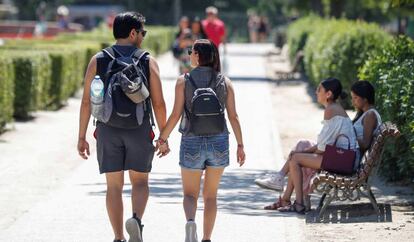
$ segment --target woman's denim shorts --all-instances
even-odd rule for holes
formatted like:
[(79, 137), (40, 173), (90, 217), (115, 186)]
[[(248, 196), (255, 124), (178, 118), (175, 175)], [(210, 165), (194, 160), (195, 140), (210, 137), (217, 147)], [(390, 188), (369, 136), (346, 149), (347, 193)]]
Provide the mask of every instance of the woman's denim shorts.
[(179, 163), (182, 168), (190, 169), (203, 170), (207, 167), (223, 168), (229, 166), (229, 135), (224, 133), (223, 135), (211, 136), (182, 136), (180, 148), (180, 161)]

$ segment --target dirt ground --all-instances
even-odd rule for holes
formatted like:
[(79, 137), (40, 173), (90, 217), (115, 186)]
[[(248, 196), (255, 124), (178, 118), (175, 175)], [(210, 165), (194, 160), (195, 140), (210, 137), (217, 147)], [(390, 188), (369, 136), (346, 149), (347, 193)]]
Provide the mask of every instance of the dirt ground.
[[(373, 189), (381, 208), (385, 211), (379, 222), (377, 217), (372, 215), (372, 210), (368, 199), (363, 198), (351, 206), (347, 206), (343, 203), (337, 203), (333, 202), (333, 208), (341, 207), (341, 214), (334, 214), (340, 209), (332, 210), (336, 212), (328, 216), (331, 216), (328, 223), (316, 223), (309, 221), (309, 215), (306, 216), (306, 225), (305, 229), (306, 241), (413, 241), (414, 233), (414, 190), (413, 186), (407, 187), (401, 187), (386, 183), (381, 179), (376, 176), (373, 180)], [(278, 85), (272, 85), (274, 113), (276, 117), (282, 144), (284, 156), (286, 158), (290, 151), (299, 139), (308, 139), (315, 140), (321, 127), (321, 122), (323, 118), (323, 109), (316, 104), (312, 97), (314, 90), (308, 87), (307, 83), (301, 82), (291, 82)], [(315, 209), (319, 196), (312, 197), (313, 208)], [(350, 118), (354, 118), (355, 112), (349, 111)]]

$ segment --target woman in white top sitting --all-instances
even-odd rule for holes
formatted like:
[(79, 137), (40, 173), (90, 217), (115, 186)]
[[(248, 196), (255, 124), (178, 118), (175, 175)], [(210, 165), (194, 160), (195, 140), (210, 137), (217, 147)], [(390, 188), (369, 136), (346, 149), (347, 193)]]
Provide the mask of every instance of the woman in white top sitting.
[[(369, 148), (374, 135), (379, 131), (379, 127), (382, 123), (380, 115), (374, 107), (375, 101), (375, 91), (373, 86), (367, 81), (359, 81), (351, 87), (352, 104), (357, 111), (353, 123), (361, 153), (362, 154)], [(264, 179), (257, 179), (256, 183), (262, 187), (274, 189), (276, 187), (283, 187), (284, 182), (283, 178), (289, 170), (289, 165), (287, 161), (283, 169), (276, 174)], [(293, 184), (290, 183), (282, 195), (272, 204), (265, 207), (265, 209), (272, 210), (281, 208), (282, 211), (287, 210), (282, 207), (291, 205), (290, 200), (293, 190)], [(308, 194), (311, 192), (311, 179), (317, 170), (308, 168), (302, 168), (303, 176), (303, 194), (304, 192), (306, 210), (310, 210), (310, 203)], [(292, 151), (294, 152), (299, 152), (304, 151), (313, 146), (314, 142), (307, 140), (300, 140)]]
[(352, 103), (357, 111), (357, 113), (353, 121), (353, 123), (355, 130), (361, 153), (362, 154), (370, 147), (372, 140), (373, 136), (379, 131), (379, 127), (382, 122), (381, 118), (374, 106), (375, 102), (375, 91), (373, 86), (367, 81), (358, 81), (351, 87), (351, 91)]
[[(340, 104), (336, 102), (339, 97), (346, 98), (347, 94), (342, 91), (342, 86), (339, 80), (335, 78), (328, 78), (320, 83), (316, 92), (318, 103), (322, 104), (325, 108), (323, 124), (323, 128), (318, 136), (317, 143), (311, 146), (307, 144), (308, 147), (299, 151), (297, 149), (291, 152), (287, 162), (283, 169), (285, 174), (289, 173), (289, 181), (284, 196), (275, 204), (281, 212), (289, 211), (301, 213), (305, 212), (303, 193), (303, 176), (304, 172), (309, 174), (309, 177), (321, 168), (322, 159), (326, 144), (333, 144), (339, 134), (344, 134), (350, 139), (350, 148), (358, 152), (358, 146), (352, 122), (343, 108)], [(346, 138), (340, 137), (337, 142), (337, 146), (342, 148), (347, 149), (349, 144)], [(296, 195), (296, 200), (292, 205), (290, 202), (290, 196), (294, 188)], [(275, 209), (273, 206), (271, 209)]]

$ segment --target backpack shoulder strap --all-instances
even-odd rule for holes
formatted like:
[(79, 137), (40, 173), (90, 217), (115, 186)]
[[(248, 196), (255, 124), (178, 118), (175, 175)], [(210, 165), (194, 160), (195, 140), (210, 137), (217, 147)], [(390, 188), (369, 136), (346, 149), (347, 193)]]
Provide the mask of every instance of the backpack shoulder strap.
[(188, 72), (187, 74), (186, 72), (185, 77), (187, 77), (187, 79), (190, 83), (195, 89), (198, 89), (197, 85), (196, 85), (194, 80)]
[[(216, 72), (214, 71), (211, 76), (211, 78), (209, 82), (207, 87), (209, 87), (215, 89), (219, 80), (220, 79), (218, 79), (220, 75)], [(214, 82), (215, 81), (217, 82)]]
[(133, 58), (137, 60), (137, 62), (138, 62), (146, 56), (149, 55), (149, 52), (146, 51), (141, 49), (137, 49), (132, 53), (131, 58)]
[[(144, 82), (150, 92), (151, 92), (150, 81), (148, 79), (146, 75), (143, 71), (141, 60), (145, 59), (144, 58), (149, 56), (149, 52), (146, 51), (141, 49), (136, 49), (131, 55), (131, 57), (134, 62), (135, 66), (139, 66), (142, 68), (136, 68), (142, 75), (144, 78)], [(146, 107), (144, 111), (146, 111), (149, 113), (150, 123), (152, 127), (155, 127), (155, 120), (152, 108), (151, 98), (149, 98), (144, 102)], [(150, 75), (149, 71), (150, 71), (148, 67), (148, 76)]]
[(112, 47), (111, 46), (104, 49), (102, 49), (102, 52), (110, 58), (111, 60), (108, 65), (106, 69), (105, 77), (106, 81), (111, 76), (112, 72), (112, 68), (116, 59), (116, 55)]
[(115, 53), (112, 47), (111, 46), (104, 49), (102, 49), (102, 52), (109, 56), (112, 60), (115, 60), (116, 59), (115, 54)]
[(226, 87), (226, 78), (223, 74), (219, 73), (216, 75), (216, 83), (215, 87), (219, 86), (219, 85), (223, 82)]

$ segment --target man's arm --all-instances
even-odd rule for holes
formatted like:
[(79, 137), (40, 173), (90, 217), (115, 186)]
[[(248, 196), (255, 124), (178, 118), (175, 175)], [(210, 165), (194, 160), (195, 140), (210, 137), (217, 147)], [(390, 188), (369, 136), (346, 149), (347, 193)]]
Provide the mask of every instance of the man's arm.
[(81, 105), (80, 110), (79, 128), (78, 139), (78, 151), (80, 156), (85, 159), (90, 155), (88, 142), (86, 140), (86, 134), (90, 118), (91, 111), (90, 98), (89, 96), (90, 92), (90, 86), (92, 80), (96, 74), (96, 55), (90, 61), (89, 65), (88, 65), (84, 79), (84, 88)]
[(160, 132), (164, 129), (166, 122), (166, 107), (163, 95), (162, 88), (162, 84), (160, 78), (159, 68), (157, 63), (153, 57), (150, 57), (149, 63), (150, 75), (150, 94), (152, 105), (154, 110), (155, 116)]

